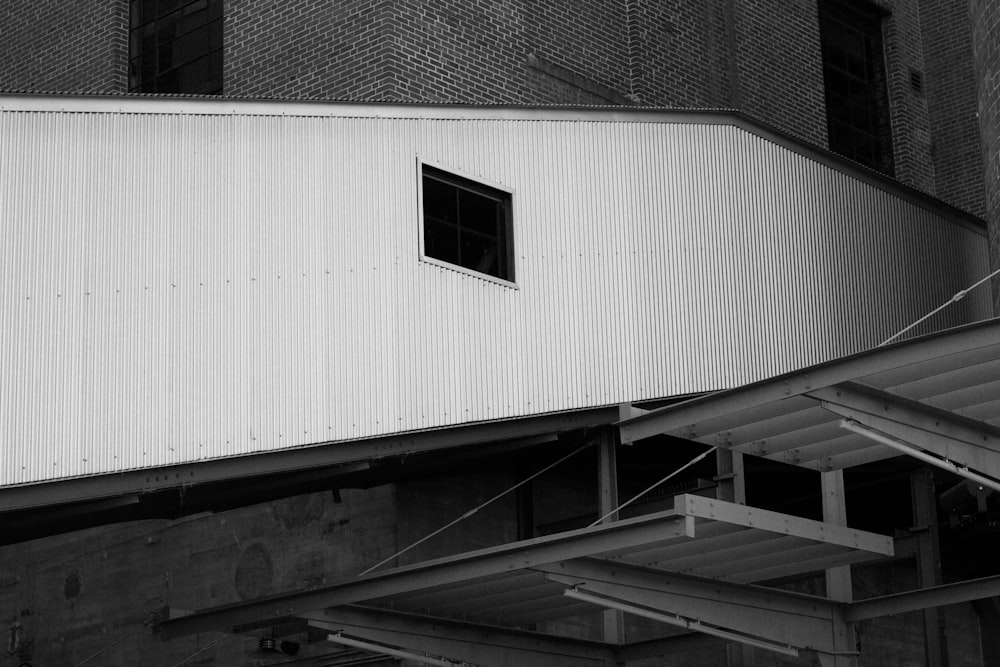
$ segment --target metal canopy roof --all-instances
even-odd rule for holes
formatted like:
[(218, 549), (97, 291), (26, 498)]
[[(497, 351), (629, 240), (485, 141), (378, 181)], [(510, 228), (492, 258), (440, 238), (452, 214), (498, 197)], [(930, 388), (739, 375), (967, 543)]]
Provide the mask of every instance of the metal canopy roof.
[(674, 509), (592, 527), (514, 543), (374, 573), (315, 590), (278, 595), (266, 599), (211, 609), (167, 621), (162, 627), (167, 638), (213, 628), (248, 626), (313, 611), (358, 604), (420, 613), (436, 617), (487, 622), (510, 627), (522, 627), (544, 621), (570, 617), (598, 610), (592, 605), (564, 597), (565, 585), (550, 581), (545, 573), (547, 566), (584, 558), (610, 563), (636, 564), (651, 572), (669, 572), (735, 582), (760, 581), (894, 555), (891, 537), (693, 495), (676, 496)]
[[(687, 518), (691, 522), (686, 534), (630, 545), (590, 556), (677, 573), (741, 583), (759, 582), (893, 555), (893, 541), (891, 537), (698, 496), (685, 494), (676, 497), (674, 510), (654, 515), (665, 521)], [(543, 563), (539, 568), (512, 571), (366, 600), (364, 604), (435, 616), (518, 627), (595, 612), (594, 606), (562, 596), (566, 586), (548, 580)]]
[(917, 455), (928, 452), (941, 459), (1000, 478), (1000, 325), (1000, 320), (995, 319), (900, 343), (789, 373), (744, 387), (711, 394), (619, 422), (623, 442), (633, 441), (657, 434), (666, 434), (821, 471), (837, 470), (900, 455), (900, 451), (884, 443), (886, 437)]
[[(825, 664), (836, 664), (853, 649), (849, 621), (995, 595), (1000, 589), (1000, 576), (854, 603), (794, 593), (754, 584), (894, 555), (892, 537), (694, 495), (677, 496), (672, 510), (371, 573), (325, 586), (178, 616), (159, 624), (164, 639), (213, 629), (245, 632), (295, 618), (329, 634), (328, 640), (389, 653), (397, 645), (416, 650), (478, 656), (491, 647), (563, 656), (567, 661), (550, 664), (607, 664), (632, 648), (611, 643), (580, 645), (553, 635), (523, 635), (533, 624), (615, 609), (784, 654), (813, 649)], [(992, 320), (834, 361), (735, 390), (717, 393), (619, 422), (624, 441), (666, 433), (825, 471), (897, 455), (894, 442), (918, 455), (959, 462), (1000, 479), (1000, 320)], [(425, 659), (431, 664), (454, 664), (453, 660)]]

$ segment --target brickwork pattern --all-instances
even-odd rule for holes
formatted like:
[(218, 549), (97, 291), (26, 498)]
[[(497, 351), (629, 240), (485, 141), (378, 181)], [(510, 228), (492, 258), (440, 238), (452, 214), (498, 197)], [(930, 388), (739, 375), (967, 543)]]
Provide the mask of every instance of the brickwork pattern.
[(970, 17), (965, 5), (957, 7), (951, 3), (919, 3), (921, 33), (924, 49), (924, 84), (931, 135), (936, 191), (937, 197), (981, 217), (985, 216), (985, 205), (977, 108), (975, 74), (969, 46), (972, 42)]
[(396, 4), (389, 20), (397, 69), (394, 73), (395, 98), (410, 101), (493, 103), (514, 103), (526, 101), (523, 70), (527, 47), (521, 3), (464, 2), (456, 0), (405, 0)]
[[(978, 111), (985, 179), (986, 210), (989, 227), (991, 266), (995, 269), (1000, 268), (1000, 0), (970, 0), (970, 13), (972, 20), (974, 55), (978, 95)], [(1000, 313), (1000, 278), (993, 280), (994, 314)]]
[[(522, 1), (499, 3), (486, 0), (407, 0), (395, 3), (388, 21), (398, 71), (394, 72), (396, 99), (411, 101), (464, 102), (494, 104), (555, 103), (609, 103), (610, 98), (629, 92), (625, 13), (623, 2), (608, 0), (572, 5), (565, 3), (541, 3)], [(551, 65), (615, 93), (606, 97), (574, 87), (568, 79), (530, 65), (532, 58)]]
[(695, 108), (730, 106), (715, 57), (725, 40), (718, 35), (719, 27), (713, 19), (717, 3), (655, 2), (648, 0), (632, 0), (629, 4), (628, 40), (632, 94), (642, 103), (674, 107)]
[(392, 99), (396, 72), (391, 63), (391, 46), (386, 26), (387, 10), (393, 3), (382, 0), (351, 0), (333, 3), (325, 0), (291, 0), (287, 2), (268, 0), (226, 0), (225, 7), (224, 95), (236, 97), (313, 98), (324, 99)]
[(893, 142), (893, 151), (896, 179), (932, 195), (936, 193), (934, 162), (931, 153), (931, 137), (926, 96), (912, 89), (910, 71), (924, 72), (923, 52), (919, 11), (916, 3), (880, 0), (876, 4), (891, 12), (884, 24), (884, 45)]
[(72, 2), (61, 2), (57, 0), (7, 0), (0, 4), (0, 90), (20, 90), (52, 92), (119, 93), (127, 91), (128, 3), (120, 0), (80, 0)]
[(828, 146), (818, 16), (816, 1), (788, 3), (783, 0), (743, 0), (737, 5), (735, 21), (737, 59), (741, 110), (781, 130), (822, 147)]

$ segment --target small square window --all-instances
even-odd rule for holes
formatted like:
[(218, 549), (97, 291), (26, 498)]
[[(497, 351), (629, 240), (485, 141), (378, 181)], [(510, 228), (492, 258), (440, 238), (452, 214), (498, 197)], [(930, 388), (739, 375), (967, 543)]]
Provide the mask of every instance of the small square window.
[(424, 256), (507, 281), (514, 281), (509, 193), (423, 164), (422, 168), (423, 216), (423, 252)]

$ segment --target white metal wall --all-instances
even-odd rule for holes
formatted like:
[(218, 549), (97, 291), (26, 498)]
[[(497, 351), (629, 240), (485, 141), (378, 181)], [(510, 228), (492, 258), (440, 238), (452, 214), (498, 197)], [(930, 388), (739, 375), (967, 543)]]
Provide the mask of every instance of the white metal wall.
[[(148, 100), (137, 114), (121, 99), (106, 111), (64, 113), (45, 109), (0, 112), (0, 485), (169, 464), (418, 429), (654, 398), (732, 386), (870, 347), (986, 274), (985, 235), (732, 125), (602, 119), (550, 111), (531, 121), (522, 117), (406, 118), (406, 107), (304, 116), (232, 112), (150, 113)], [(517, 290), (418, 261), (417, 162), (418, 158), (502, 184), (513, 191)], [(987, 300), (975, 294), (934, 326), (986, 316)]]

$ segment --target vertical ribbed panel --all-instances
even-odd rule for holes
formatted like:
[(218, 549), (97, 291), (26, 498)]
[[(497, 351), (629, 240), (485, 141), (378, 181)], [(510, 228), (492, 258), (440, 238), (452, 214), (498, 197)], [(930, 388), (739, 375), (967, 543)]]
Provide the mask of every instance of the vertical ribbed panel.
[[(460, 120), (160, 114), (0, 112), (0, 466), (0, 485), (147, 467), (464, 423), (656, 398), (733, 386), (873, 346), (986, 274), (985, 235), (752, 134), (728, 125), (560, 120)], [(419, 261), (418, 158), (513, 190), (517, 289)], [(927, 324), (937, 329), (981, 317), (989, 311), (984, 290)]]

